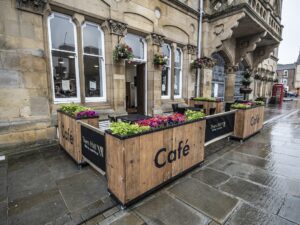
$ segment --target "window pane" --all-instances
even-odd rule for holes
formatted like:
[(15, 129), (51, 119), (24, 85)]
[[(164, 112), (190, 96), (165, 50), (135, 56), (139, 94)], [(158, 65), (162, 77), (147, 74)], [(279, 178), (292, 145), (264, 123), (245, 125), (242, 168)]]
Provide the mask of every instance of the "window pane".
[(169, 47), (168, 44), (163, 44), (162, 51), (163, 49), (163, 55), (168, 57), (168, 61), (167, 66), (170, 66), (170, 57), (171, 59), (170, 55), (171, 57), (171, 52)]
[(171, 69), (167, 67), (163, 67), (162, 72), (162, 86), (161, 88), (163, 97), (164, 96), (168, 96), (169, 92), (168, 94), (169, 91), (168, 88), (169, 90), (168, 86), (169, 88), (169, 69)]
[(56, 98), (64, 98), (77, 97), (76, 77), (75, 62), (75, 54), (73, 53), (67, 53), (53, 50), (52, 53), (53, 76), (54, 81), (55, 95)]
[(101, 33), (97, 26), (88, 23), (84, 26), (83, 31), (83, 37), (84, 53), (98, 55), (102, 55), (101, 43), (102, 43), (101, 37)]
[(75, 51), (74, 29), (73, 24), (69, 18), (55, 14), (53, 18), (52, 18), (50, 22), (51, 36), (52, 48), (70, 51)]
[(85, 84), (85, 91), (86, 97), (102, 97), (103, 95), (103, 84), (101, 70), (102, 72), (102, 67), (101, 58), (93, 56), (84, 55), (84, 64)]
[(181, 67), (181, 51), (178, 49), (176, 49), (175, 54), (175, 67)]
[(180, 71), (182, 70), (175, 68), (175, 72), (174, 87), (174, 95), (180, 95)]
[(128, 46), (131, 47), (133, 52), (134, 58), (140, 59), (144, 59), (144, 47), (143, 38), (139, 36), (131, 34), (127, 34), (125, 37), (125, 41)]

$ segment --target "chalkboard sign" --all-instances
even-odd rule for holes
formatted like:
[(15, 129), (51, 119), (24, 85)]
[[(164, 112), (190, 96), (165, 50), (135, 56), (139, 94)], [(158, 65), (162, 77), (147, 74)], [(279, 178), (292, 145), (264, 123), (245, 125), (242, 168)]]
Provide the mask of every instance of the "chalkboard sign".
[(206, 120), (206, 127), (205, 142), (208, 142), (214, 139), (232, 132), (234, 131), (235, 113), (236, 112), (234, 112), (230, 113), (222, 114), (214, 116), (211, 118), (208, 117)]
[(92, 164), (100, 169), (105, 172), (106, 171), (105, 160), (105, 135), (97, 132), (82, 125), (81, 124), (81, 128), (82, 148), (82, 153), (84, 157), (92, 163)]

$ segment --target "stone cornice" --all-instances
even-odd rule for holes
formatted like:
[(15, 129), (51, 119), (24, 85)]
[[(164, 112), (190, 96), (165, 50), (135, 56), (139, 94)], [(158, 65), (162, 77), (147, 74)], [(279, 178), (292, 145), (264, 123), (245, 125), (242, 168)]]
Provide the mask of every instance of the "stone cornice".
[(185, 4), (178, 0), (159, 0), (162, 2), (169, 5), (174, 5), (186, 11), (195, 15), (199, 16), (200, 13), (196, 10), (192, 8), (186, 4)]

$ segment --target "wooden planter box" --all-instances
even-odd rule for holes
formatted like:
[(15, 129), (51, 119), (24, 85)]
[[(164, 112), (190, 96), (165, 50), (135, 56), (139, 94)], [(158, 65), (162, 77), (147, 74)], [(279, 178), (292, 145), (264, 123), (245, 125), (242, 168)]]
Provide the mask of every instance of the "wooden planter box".
[(243, 140), (253, 135), (261, 130), (263, 126), (264, 118), (264, 106), (260, 106), (258, 107), (247, 109), (239, 109), (236, 111), (235, 118), (234, 134), (233, 137)]
[(203, 162), (204, 158), (204, 141), (206, 121), (201, 120), (163, 129), (164, 130), (155, 131), (127, 138), (121, 138), (106, 132), (106, 169), (108, 181), (108, 190), (124, 205), (128, 205), (140, 198), (160, 187), (164, 184), (176, 178), (195, 166)]
[(83, 164), (83, 159), (81, 147), (81, 128), (79, 123), (78, 122), (79, 120), (98, 128), (99, 126), (99, 117), (96, 117), (84, 119), (77, 119), (74, 117), (70, 115), (58, 110), (57, 113), (58, 120), (59, 138), (59, 143), (62, 148), (79, 164)]
[(214, 102), (208, 101), (203, 101), (195, 100), (191, 99), (190, 102), (190, 106), (194, 107), (196, 105), (194, 104), (199, 105), (203, 105), (203, 109), (205, 109), (207, 115), (209, 115), (211, 107), (212, 108), (216, 108), (215, 114), (221, 113), (223, 110), (223, 102), (219, 101)]

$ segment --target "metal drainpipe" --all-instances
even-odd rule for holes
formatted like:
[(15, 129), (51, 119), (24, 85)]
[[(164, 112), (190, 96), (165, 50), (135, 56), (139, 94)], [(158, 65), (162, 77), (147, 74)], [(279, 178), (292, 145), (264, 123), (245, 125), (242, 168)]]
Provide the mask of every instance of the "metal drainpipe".
[[(199, 11), (198, 28), (198, 35), (197, 52), (197, 58), (200, 58), (201, 56), (201, 52), (202, 34), (202, 25), (203, 7), (203, 0), (199, 0)], [(196, 84), (196, 97), (199, 97), (200, 93), (199, 94), (200, 80), (200, 72), (201, 72), (200, 68), (197, 69)]]

